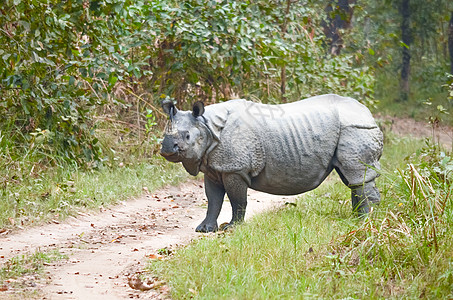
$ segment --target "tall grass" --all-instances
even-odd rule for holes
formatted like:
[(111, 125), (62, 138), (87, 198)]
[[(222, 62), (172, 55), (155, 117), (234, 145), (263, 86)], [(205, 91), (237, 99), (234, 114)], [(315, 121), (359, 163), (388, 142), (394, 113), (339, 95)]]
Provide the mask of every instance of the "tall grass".
[[(167, 280), (174, 298), (222, 299), (339, 298), (451, 298), (453, 283), (453, 245), (451, 228), (453, 221), (452, 196), (452, 161), (436, 147), (431, 146), (418, 151), (420, 143), (404, 139), (398, 140), (391, 138), (382, 161), (384, 168), (383, 176), (378, 180), (383, 197), (381, 205), (363, 220), (352, 216), (348, 190), (336, 179), (328, 181), (319, 188), (302, 196), (295, 207), (289, 206), (259, 216), (227, 233), (207, 236), (180, 250), (168, 260), (150, 263), (150, 271)], [(405, 159), (408, 148), (417, 153)]]

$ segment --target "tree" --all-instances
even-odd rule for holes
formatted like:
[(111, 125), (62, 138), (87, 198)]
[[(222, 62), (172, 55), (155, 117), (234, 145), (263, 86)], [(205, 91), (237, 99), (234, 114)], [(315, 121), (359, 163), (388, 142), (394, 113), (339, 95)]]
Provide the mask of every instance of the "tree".
[(410, 0), (402, 0), (401, 5), (400, 12), (402, 17), (401, 22), (402, 53), (401, 81), (401, 100), (406, 101), (408, 100), (410, 90), (410, 86), (409, 82), (410, 78), (410, 59), (411, 61), (410, 49), (412, 38), (410, 24), (411, 11), (410, 10)]
[(133, 49), (142, 45), (146, 40), (141, 38), (141, 15), (142, 7), (139, 2), (133, 3), (121, 0), (112, 0), (106, 3), (83, 1), (59, 1), (5, 0), (0, 8), (0, 112), (3, 116), (0, 120), (0, 130), (7, 130), (10, 134), (10, 144), (29, 152), (33, 150), (45, 159), (65, 161), (78, 165), (95, 165), (101, 161), (102, 152), (95, 134), (93, 116), (96, 111), (112, 98), (115, 83), (123, 81), (129, 84), (142, 75), (141, 62), (137, 62), (131, 54)]
[(448, 33), (448, 44), (450, 63), (450, 72), (453, 76), (453, 12), (452, 10), (450, 17)]
[(343, 42), (342, 32), (350, 27), (356, 0), (330, 0), (330, 3), (326, 6), (325, 10), (327, 14), (327, 22), (324, 22), (324, 32), (328, 40), (329, 46), (329, 53), (333, 55), (339, 55), (342, 48), (344, 47)]

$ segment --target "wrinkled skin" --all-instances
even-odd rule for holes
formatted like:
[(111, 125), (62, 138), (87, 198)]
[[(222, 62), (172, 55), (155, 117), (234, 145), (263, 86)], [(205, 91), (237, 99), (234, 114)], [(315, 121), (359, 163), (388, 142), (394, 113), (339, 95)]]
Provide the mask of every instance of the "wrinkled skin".
[(243, 221), (246, 209), (248, 188), (279, 195), (295, 195), (314, 189), (335, 169), (344, 183), (351, 189), (353, 211), (361, 215), (369, 213), (371, 205), (379, 203), (380, 195), (373, 180), (378, 177), (379, 161), (383, 146), (383, 136), (367, 108), (353, 99), (332, 95), (324, 95), (292, 103), (277, 105), (267, 105), (240, 100), (233, 100), (205, 107), (199, 102), (195, 103), (192, 111), (178, 111), (171, 101), (165, 101), (161, 104), (165, 112), (170, 115), (170, 122), (162, 143), (161, 155), (171, 162), (181, 162), (190, 175), (197, 175), (200, 171), (204, 173), (205, 190), (208, 201), (207, 216), (195, 230), (199, 232), (210, 232), (218, 230), (217, 220), (226, 193), (232, 206), (233, 215), (230, 225)]

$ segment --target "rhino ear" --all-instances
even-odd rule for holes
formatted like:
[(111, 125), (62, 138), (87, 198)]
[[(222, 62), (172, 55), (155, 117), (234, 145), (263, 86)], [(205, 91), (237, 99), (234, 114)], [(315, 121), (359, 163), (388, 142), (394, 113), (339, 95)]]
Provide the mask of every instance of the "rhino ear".
[(169, 115), (172, 113), (171, 117), (172, 117), (176, 114), (178, 110), (176, 108), (174, 104), (171, 100), (170, 100), (167, 99), (162, 101), (162, 107), (165, 113)]
[(195, 118), (199, 116), (202, 116), (204, 112), (204, 106), (203, 102), (199, 101), (198, 101), (194, 103), (193, 108), (192, 114)]

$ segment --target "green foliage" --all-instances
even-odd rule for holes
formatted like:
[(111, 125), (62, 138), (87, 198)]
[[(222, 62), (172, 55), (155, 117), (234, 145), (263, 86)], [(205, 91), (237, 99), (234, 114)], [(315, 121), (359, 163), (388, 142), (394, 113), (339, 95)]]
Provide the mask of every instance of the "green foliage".
[[(410, 22), (411, 42), (410, 46), (402, 44), (401, 21), (401, 1), (358, 1), (354, 11), (354, 22), (350, 31), (345, 37), (345, 52), (353, 53), (365, 64), (375, 67), (376, 75), (375, 98), (383, 104), (378, 107), (388, 113), (426, 119), (432, 114), (433, 110), (421, 104), (427, 100), (437, 105), (443, 105), (447, 110), (452, 108), (451, 103), (448, 103), (446, 90), (441, 88), (448, 80), (449, 67), (448, 44), (448, 25), (451, 12), (453, 8), (452, 2), (443, 0), (426, 1), (410, 0)], [(400, 101), (400, 75), (402, 56), (402, 49), (408, 47), (411, 56), (410, 65), (410, 86), (409, 103), (394, 103)], [(442, 121), (449, 123), (448, 119)]]
[(32, 149), (51, 160), (64, 160), (79, 164), (90, 162), (99, 162), (101, 154), (92, 117), (94, 111), (109, 101), (116, 81), (132, 76), (138, 77), (147, 72), (140, 70), (139, 64), (130, 57), (136, 31), (140, 29), (140, 24), (134, 23), (136, 14), (140, 11), (140, 2), (117, 0), (102, 2), (72, 1), (6, 0), (0, 10), (0, 85), (0, 107), (3, 117), (0, 121), (0, 127), (11, 134), (10, 144)]
[[(289, 12), (285, 14), (287, 3), (270, 1), (243, 2), (231, 1), (180, 1), (176, 3), (156, 1), (153, 5), (153, 12), (157, 15), (147, 22), (152, 23), (153, 44), (159, 47), (151, 56), (153, 71), (152, 83), (156, 92), (173, 96), (180, 102), (191, 102), (195, 99), (208, 100), (226, 100), (235, 95), (257, 99), (266, 102), (280, 102), (284, 99), (294, 100), (321, 93), (332, 92), (354, 96), (364, 101), (371, 99), (373, 80), (367, 68), (355, 66), (351, 56), (327, 58), (322, 46), (323, 37), (319, 29), (321, 17), (309, 1), (291, 2)], [(280, 93), (283, 83), (287, 87), (285, 95)], [(282, 78), (282, 67), (286, 72)]]

